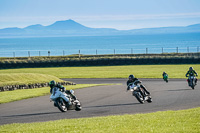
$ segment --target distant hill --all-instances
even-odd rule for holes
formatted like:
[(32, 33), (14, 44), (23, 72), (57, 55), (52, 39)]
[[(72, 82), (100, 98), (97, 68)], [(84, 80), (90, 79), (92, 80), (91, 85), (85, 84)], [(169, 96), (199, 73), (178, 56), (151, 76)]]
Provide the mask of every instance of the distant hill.
[(87, 27), (76, 22), (70, 19), (69, 20), (59, 21), (47, 26), (43, 26), (39, 24), (33, 25), (28, 26), (24, 28), (16, 28), (18, 27), (0, 29), (0, 37), (40, 37), (59, 36), (90, 36), (115, 35), (134, 35), (153, 34), (165, 34), (184, 33), (200, 33), (200, 24), (191, 25), (184, 27), (170, 27), (150, 28), (139, 29), (127, 30), (118, 30), (110, 28), (93, 28)]

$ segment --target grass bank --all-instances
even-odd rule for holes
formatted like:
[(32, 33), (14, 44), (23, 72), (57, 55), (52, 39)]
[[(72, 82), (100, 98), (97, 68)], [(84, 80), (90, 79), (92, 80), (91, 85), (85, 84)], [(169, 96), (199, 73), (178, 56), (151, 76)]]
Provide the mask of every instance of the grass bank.
[(43, 83), (47, 83), (52, 80), (54, 80), (58, 82), (63, 82), (63, 80), (61, 80), (58, 78), (52, 75), (43, 74), (37, 73), (13, 73), (12, 69), (9, 73), (4, 73), (0, 72), (0, 86), (13, 85), (21, 85), (28, 84)]
[(199, 72), (197, 68), (200, 68), (200, 64), (191, 64), (193, 65), (187, 64), (183, 64), (185, 65), (136, 65), (116, 66), (108, 66), (88, 67), (61, 67), (41, 68), (32, 68), (12, 69), (6, 69), (0, 70), (0, 73), (8, 73), (6, 74), (15, 73), (34, 73), (51, 75), (55, 76), (59, 78), (127, 78), (129, 74), (134, 74), (136, 77), (141, 78), (162, 78), (162, 72), (164, 71), (168, 73), (170, 79), (171, 78), (185, 78), (185, 75), (188, 70), (189, 66), (193, 66), (196, 71)]
[(73, 133), (77, 132), (92, 133), (136, 133), (150, 133), (148, 132), (155, 133), (183, 133), (181, 132), (188, 133), (196, 133), (200, 132), (200, 107), (198, 108), (190, 109), (186, 110), (172, 111), (157, 112), (153, 113), (143, 114), (128, 115), (100, 117), (87, 118), (73, 119), (66, 119), (54, 121), (46, 122), (32, 123), (18, 124), (20, 123), (4, 125), (0, 126), (0, 131), (3, 132), (13, 132), (11, 133), (20, 132), (25, 132), (29, 133), (34, 132), (68, 132)]
[[(41, 96), (47, 95), (50, 94), (50, 88), (48, 87), (44, 87), (42, 88), (28, 89), (18, 90), (10, 91), (0, 92), (0, 104), (5, 103), (16, 101), (20, 100), (25, 99)], [(79, 84), (75, 85), (71, 85), (65, 86), (67, 90), (74, 89), (72, 90), (77, 89), (89, 87), (103, 85), (108, 85), (106, 84)]]

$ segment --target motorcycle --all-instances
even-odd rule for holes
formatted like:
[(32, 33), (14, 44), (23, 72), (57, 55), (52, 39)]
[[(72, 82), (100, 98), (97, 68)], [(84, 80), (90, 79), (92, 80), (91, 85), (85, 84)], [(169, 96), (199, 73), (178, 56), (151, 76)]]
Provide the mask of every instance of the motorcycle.
[(196, 78), (195, 76), (189, 76), (189, 78), (187, 80), (189, 86), (193, 89), (195, 88), (196, 84), (195, 82)]
[[(82, 108), (81, 102), (77, 99), (76, 100), (74, 99), (69, 95), (64, 92), (62, 92), (58, 89), (60, 88), (54, 87), (52, 91), (52, 93), (50, 97), (51, 101), (54, 101), (54, 106), (58, 108), (61, 112), (66, 112), (68, 110), (73, 110), (80, 111)], [(69, 91), (73, 94), (74, 94), (74, 91), (72, 90)]]
[[(153, 102), (152, 101), (152, 99), (150, 95), (146, 94), (146, 93), (141, 86), (141, 81), (137, 81), (139, 80), (135, 81), (135, 82), (128, 85), (128, 89), (126, 89), (132, 91), (132, 95), (135, 96), (138, 101), (142, 104), (146, 101), (149, 103)], [(143, 96), (142, 94), (143, 92)]]
[(168, 82), (168, 75), (165, 74), (163, 77), (164, 81), (166, 81), (167, 84)]

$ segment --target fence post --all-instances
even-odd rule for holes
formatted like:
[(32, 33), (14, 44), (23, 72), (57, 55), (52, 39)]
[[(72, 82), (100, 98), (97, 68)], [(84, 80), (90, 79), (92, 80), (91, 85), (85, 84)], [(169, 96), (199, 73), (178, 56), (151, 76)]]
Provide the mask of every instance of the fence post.
[(39, 57), (40, 55), (40, 50), (39, 52)]
[(199, 45), (197, 48), (197, 52), (199, 52)]
[(79, 60), (80, 58), (80, 49), (79, 51)]
[(50, 51), (48, 51), (48, 56), (50, 56)]
[(133, 48), (131, 48), (131, 54), (133, 54)]
[(178, 47), (176, 47), (176, 50), (178, 54)]
[(146, 48), (146, 54), (148, 54), (148, 48)]
[(65, 56), (65, 51), (63, 49), (63, 56)]
[(28, 55), (30, 58), (30, 51), (28, 51)]
[(115, 54), (115, 48), (114, 50), (114, 56)]
[(15, 57), (15, 52), (13, 52), (13, 57)]
[(189, 54), (189, 47), (187, 47), (187, 51)]
[(98, 53), (97, 52), (97, 48), (96, 51), (96, 56)]
[(164, 50), (162, 46), (162, 55), (164, 52)]

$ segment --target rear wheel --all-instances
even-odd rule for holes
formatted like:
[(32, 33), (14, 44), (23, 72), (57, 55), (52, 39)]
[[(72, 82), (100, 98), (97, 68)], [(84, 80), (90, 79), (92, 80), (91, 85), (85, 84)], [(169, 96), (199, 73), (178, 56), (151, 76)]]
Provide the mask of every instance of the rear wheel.
[(59, 98), (55, 101), (56, 105), (61, 112), (66, 112), (67, 110), (66, 103), (64, 102), (62, 98)]
[(147, 102), (150, 103), (152, 102), (152, 99), (149, 95), (148, 98)]
[(76, 104), (76, 108), (75, 109), (76, 111), (80, 111), (82, 108), (82, 106), (79, 100)]

